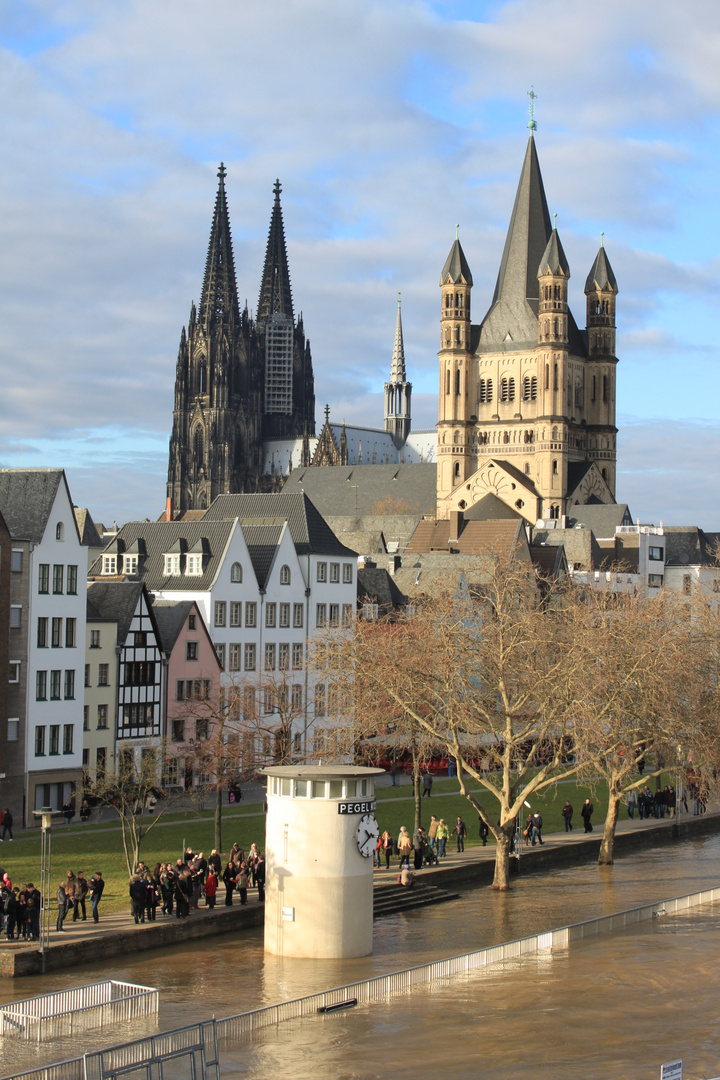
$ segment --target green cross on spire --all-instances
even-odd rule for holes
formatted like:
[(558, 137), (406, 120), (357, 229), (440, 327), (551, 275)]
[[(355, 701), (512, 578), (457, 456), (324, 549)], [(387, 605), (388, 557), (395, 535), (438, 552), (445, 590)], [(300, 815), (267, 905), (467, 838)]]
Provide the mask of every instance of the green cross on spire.
[(535, 100), (538, 98), (534, 91), (534, 88), (531, 84), (531, 90), (527, 93), (530, 98), (529, 113), (530, 118), (527, 126), (533, 132), (537, 130), (537, 124), (535, 120)]

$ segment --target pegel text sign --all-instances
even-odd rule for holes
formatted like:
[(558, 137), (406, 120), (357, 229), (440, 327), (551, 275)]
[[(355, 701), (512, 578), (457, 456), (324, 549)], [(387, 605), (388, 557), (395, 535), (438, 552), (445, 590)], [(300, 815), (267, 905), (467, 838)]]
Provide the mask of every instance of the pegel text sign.
[(371, 813), (375, 811), (376, 805), (376, 800), (366, 800), (364, 801), (343, 801), (338, 803), (338, 813), (342, 815)]

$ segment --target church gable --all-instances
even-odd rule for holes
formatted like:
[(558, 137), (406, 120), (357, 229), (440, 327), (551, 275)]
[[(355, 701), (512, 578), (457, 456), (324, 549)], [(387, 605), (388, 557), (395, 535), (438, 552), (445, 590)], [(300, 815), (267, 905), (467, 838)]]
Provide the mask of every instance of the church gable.
[(596, 462), (584, 462), (582, 463), (572, 463), (568, 468), (568, 485), (567, 504), (568, 510), (571, 506), (594, 504), (615, 504), (615, 499)]
[(492, 459), (483, 463), (480, 468), (450, 494), (444, 501), (441, 516), (446, 516), (452, 510), (466, 510), (478, 503), (489, 495), (493, 496), (531, 523), (539, 517), (540, 499), (534, 483), (511, 464), (498, 459)]

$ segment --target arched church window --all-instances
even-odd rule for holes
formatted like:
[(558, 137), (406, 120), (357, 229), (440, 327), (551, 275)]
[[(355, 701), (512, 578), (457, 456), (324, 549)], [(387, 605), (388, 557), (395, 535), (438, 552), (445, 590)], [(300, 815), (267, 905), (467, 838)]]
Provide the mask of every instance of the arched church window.
[(556, 459), (555, 458), (552, 462), (552, 474), (555, 476), (559, 475), (558, 474), (558, 463)]
[(454, 468), (454, 474), (455, 478), (459, 478), (460, 476), (460, 463), (456, 461)]
[(461, 293), (457, 293), (459, 294), (456, 294), (456, 307), (460, 310), (463, 306), (463, 297)]
[(242, 583), (242, 567), (240, 563), (236, 562), (232, 564), (231, 571), (231, 583)]
[(549, 389), (549, 366), (547, 363), (545, 366), (545, 390)]
[(508, 402), (508, 380), (506, 377), (502, 377), (500, 384), (500, 402)]
[(554, 332), (554, 336), (557, 337), (559, 333), (559, 323), (557, 318), (556, 317), (553, 321)]
[(195, 430), (193, 442), (193, 450), (195, 461), (198, 466), (202, 464), (204, 459), (204, 439), (202, 427), (198, 425)]
[(523, 385), (522, 395), (522, 399), (526, 401), (530, 400), (530, 378), (527, 376), (523, 378), (522, 387)]
[(283, 565), (280, 571), (280, 584), (285, 585), (289, 585), (291, 582), (291, 574), (289, 566)]
[(608, 477), (608, 473), (606, 468), (602, 468), (601, 473), (603, 478), (607, 483)]
[(553, 442), (556, 442), (558, 438), (558, 429), (557, 427), (553, 427), (551, 437)]
[(515, 380), (512, 376), (508, 381), (508, 400), (511, 402), (515, 400)]
[(493, 399), (493, 382), (490, 378), (487, 381), (486, 393), (486, 397), (487, 403), (492, 403)]
[(456, 431), (453, 436), (453, 442), (456, 446), (459, 442), (459, 433)]
[(203, 356), (200, 360), (198, 370), (198, 395), (204, 395), (207, 391), (207, 371), (205, 358)]
[(530, 382), (530, 399), (533, 401), (537, 400), (538, 387), (537, 380), (537, 376), (532, 376)]
[(530, 464), (525, 462), (524, 471), (526, 475), (530, 475)]
[(460, 396), (461, 390), (461, 374), (459, 368), (456, 372), (456, 389), (455, 387), (456, 396)]
[(457, 345), (461, 345), (462, 341), (461, 340), (461, 331), (460, 327), (456, 327), (455, 330), (455, 337), (456, 343)]
[(607, 375), (603, 375), (603, 402), (606, 403), (608, 402), (608, 379)]
[(556, 392), (558, 389), (558, 365), (554, 363), (554, 384), (553, 388)]
[(479, 384), (479, 403), (486, 403), (486, 382), (484, 379), (480, 379)]
[(449, 395), (450, 393), (450, 370), (448, 369), (446, 373), (446, 394)]
[(64, 526), (62, 522), (58, 522), (56, 529), (56, 541), (64, 541)]
[(508, 432), (504, 432), (503, 437), (503, 443), (505, 444), (509, 444), (510, 440), (510, 436)]

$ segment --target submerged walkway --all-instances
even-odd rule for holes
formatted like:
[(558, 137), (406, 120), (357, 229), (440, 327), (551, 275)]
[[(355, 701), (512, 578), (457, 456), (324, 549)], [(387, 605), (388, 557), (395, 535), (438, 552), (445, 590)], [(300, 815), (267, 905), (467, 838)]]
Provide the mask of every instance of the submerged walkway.
[[(99, 926), (92, 922), (89, 901), (87, 921), (71, 922), (66, 918), (62, 934), (55, 931), (56, 904), (51, 907), (50, 949), (46, 956), (46, 970), (59, 970), (125, 953), (170, 947), (209, 936), (234, 932), (264, 923), (264, 905), (258, 901), (257, 889), (249, 889), (247, 906), (225, 907), (220, 892), (220, 903), (213, 911), (203, 906), (193, 911), (187, 920), (163, 915), (158, 907), (156, 921), (136, 926), (129, 911), (104, 914), (101, 903)], [(600, 819), (591, 834), (584, 833), (582, 823), (571, 832), (550, 833), (543, 837), (543, 845), (523, 846), (511, 863), (511, 874), (546, 871), (558, 866), (582, 863), (597, 857), (603, 823)], [(616, 829), (616, 852), (622, 855), (635, 848), (720, 831), (720, 807), (714, 807), (703, 816), (682, 812), (678, 818), (621, 820)], [(474, 886), (492, 881), (495, 857), (495, 845), (468, 847), (464, 853), (457, 853), (455, 838), (451, 837), (439, 866), (425, 867), (417, 873), (420, 881), (439, 886)], [(17, 977), (41, 972), (41, 959), (37, 943), (8, 942), (3, 939), (0, 943), (0, 977)], [(395, 882), (399, 859), (393, 855), (389, 872), (383, 867), (374, 871), (375, 888), (390, 888)]]

